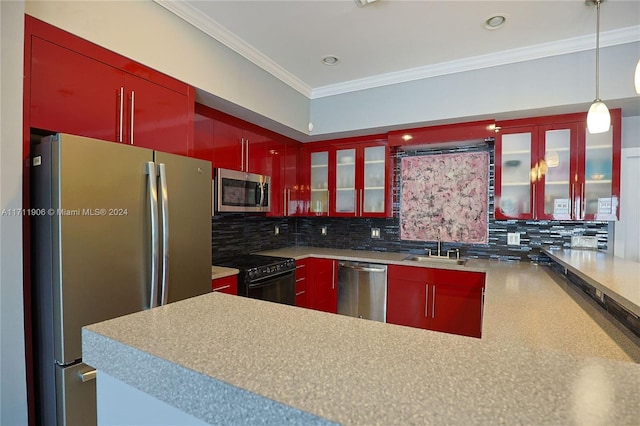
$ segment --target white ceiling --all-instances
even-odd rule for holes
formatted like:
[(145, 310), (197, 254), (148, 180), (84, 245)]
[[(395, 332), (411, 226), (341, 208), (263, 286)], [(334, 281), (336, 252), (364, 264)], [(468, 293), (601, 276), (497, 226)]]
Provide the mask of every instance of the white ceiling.
[[(519, 0), (485, 1), (445, 1), (429, 0), (414, 1), (380, 0), (360, 9), (353, 0), (275, 1), (271, 0), (235, 1), (215, 0), (175, 1), (155, 0), (161, 5), (186, 20), (261, 67), (311, 99), (335, 94), (438, 75), (590, 49), (595, 47), (596, 8), (582, 0), (528, 1)], [(640, 0), (608, 0), (601, 4), (601, 47), (640, 40)], [(496, 14), (507, 15), (507, 21), (502, 28), (493, 31), (483, 28), (484, 20)], [(321, 58), (326, 55), (336, 55), (341, 61), (335, 66), (322, 65)]]

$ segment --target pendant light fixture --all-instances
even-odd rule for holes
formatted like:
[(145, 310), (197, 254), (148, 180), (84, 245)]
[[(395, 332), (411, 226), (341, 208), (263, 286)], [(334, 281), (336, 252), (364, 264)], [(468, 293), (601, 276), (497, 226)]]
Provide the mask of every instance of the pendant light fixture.
[(588, 112), (587, 119), (587, 126), (589, 133), (600, 133), (608, 131), (610, 129), (611, 119), (609, 110), (599, 96), (599, 45), (600, 23), (600, 5), (605, 0), (587, 0), (586, 3), (589, 4), (596, 5), (597, 13), (596, 44), (596, 98), (593, 102)]
[(635, 73), (634, 80), (636, 94), (640, 95), (640, 59), (639, 59), (635, 69)]

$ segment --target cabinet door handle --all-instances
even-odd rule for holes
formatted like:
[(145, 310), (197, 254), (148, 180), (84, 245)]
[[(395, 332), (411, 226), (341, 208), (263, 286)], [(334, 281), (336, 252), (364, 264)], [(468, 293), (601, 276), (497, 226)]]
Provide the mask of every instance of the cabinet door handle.
[(124, 87), (120, 87), (119, 93), (118, 98), (119, 96), (119, 131), (118, 142), (122, 143), (123, 141), (123, 130), (124, 108)]
[(285, 210), (286, 216), (289, 216), (289, 207), (291, 200), (291, 190), (289, 189), (287, 189), (287, 199), (286, 206)]
[(428, 318), (428, 314), (429, 296), (429, 284), (425, 285), (425, 318)]
[(297, 291), (296, 296), (299, 296), (305, 293), (304, 289), (303, 291), (298, 292)]
[(130, 144), (133, 145), (134, 143), (134, 121), (135, 101), (135, 93), (132, 89), (131, 94), (131, 107), (130, 128)]
[(225, 286), (221, 286), (213, 289), (212, 291), (214, 292), (223, 290), (231, 287), (231, 285), (223, 285)]
[(572, 219), (576, 219), (575, 210), (574, 212), (575, 204), (575, 183), (571, 183), (570, 208), (570, 216)]
[(287, 196), (286, 192), (287, 192), (286, 188), (283, 188), (283, 215), (286, 216), (287, 216)]
[(332, 289), (335, 289), (335, 266), (336, 262), (334, 261), (332, 261)]
[(435, 304), (436, 292), (436, 288), (435, 283), (432, 287), (432, 310), (431, 314), (433, 319), (435, 316)]
[(584, 219), (585, 217), (586, 206), (585, 191), (585, 184), (586, 183), (582, 182), (581, 187), (581, 206), (580, 219)]
[(246, 143), (246, 156), (244, 162), (245, 160), (245, 171), (249, 172), (249, 141), (247, 138)]

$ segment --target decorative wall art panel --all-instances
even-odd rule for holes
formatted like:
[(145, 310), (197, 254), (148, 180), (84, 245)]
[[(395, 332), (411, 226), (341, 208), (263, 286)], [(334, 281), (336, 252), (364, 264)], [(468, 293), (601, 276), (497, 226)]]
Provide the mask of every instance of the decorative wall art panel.
[(488, 174), (489, 154), (485, 152), (473, 152), (407, 157), (401, 159), (400, 235), (402, 240), (458, 242), (487, 244), (488, 240)]

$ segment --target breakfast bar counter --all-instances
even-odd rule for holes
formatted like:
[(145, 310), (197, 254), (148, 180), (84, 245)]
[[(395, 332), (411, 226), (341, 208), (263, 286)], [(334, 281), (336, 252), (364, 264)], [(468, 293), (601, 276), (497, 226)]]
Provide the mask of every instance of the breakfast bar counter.
[[(85, 327), (83, 331), (83, 360), (98, 370), (98, 416), (118, 410), (121, 422), (132, 421), (126, 414), (152, 416), (151, 404), (137, 403), (127, 412), (128, 389), (184, 415), (192, 424), (386, 424), (635, 424), (640, 416), (640, 364), (620, 360), (617, 352), (610, 358), (584, 353), (569, 353), (544, 336), (546, 329), (554, 330), (553, 317), (544, 328), (533, 327), (529, 341), (499, 328), (518, 321), (517, 315), (529, 315), (526, 308), (513, 313), (513, 318), (500, 317), (498, 295), (487, 282), (487, 338), (477, 339), (382, 323), (217, 293), (208, 294)], [(492, 275), (507, 274), (515, 267), (519, 276), (539, 277), (529, 282), (533, 297), (528, 303), (536, 305), (535, 293), (546, 293), (540, 300), (549, 303), (548, 292), (560, 291), (553, 297), (563, 299), (561, 288), (543, 271), (531, 266), (506, 266)], [(591, 352), (607, 339), (600, 328), (589, 325), (585, 338), (577, 325), (573, 335), (560, 324), (560, 333)], [(513, 281), (505, 287), (508, 293), (516, 290)]]

